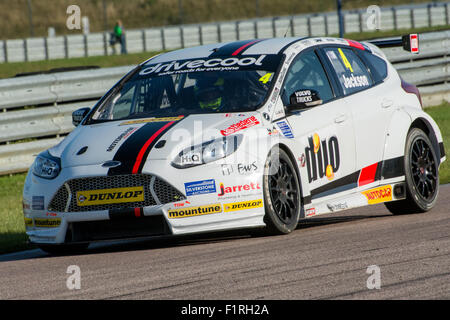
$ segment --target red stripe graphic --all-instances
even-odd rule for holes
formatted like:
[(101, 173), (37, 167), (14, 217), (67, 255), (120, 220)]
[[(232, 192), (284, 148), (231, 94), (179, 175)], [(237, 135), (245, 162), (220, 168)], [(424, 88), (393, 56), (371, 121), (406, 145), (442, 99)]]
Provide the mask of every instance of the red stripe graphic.
[(140, 217), (141, 215), (141, 211), (140, 213), (141, 208), (134, 208), (134, 213), (136, 217)]
[(256, 40), (245, 44), (245, 45), (242, 46), (232, 53), (232, 56), (238, 55), (239, 53), (249, 46), (255, 43), (260, 41), (261, 40)]
[(135, 163), (132, 170), (132, 174), (134, 174), (138, 173), (143, 157), (146, 151), (152, 142), (165, 130), (173, 124), (176, 122), (174, 121), (168, 123), (161, 128), (152, 135), (147, 141), (141, 149), (138, 155)]
[(351, 47), (353, 47), (363, 50), (365, 50), (364, 46), (360, 43), (356, 41), (351, 40), (347, 40), (346, 38), (346, 40)]
[(375, 181), (375, 177), (377, 169), (378, 163), (375, 163), (375, 164), (368, 166), (362, 169), (358, 180), (358, 186), (362, 186), (366, 185)]

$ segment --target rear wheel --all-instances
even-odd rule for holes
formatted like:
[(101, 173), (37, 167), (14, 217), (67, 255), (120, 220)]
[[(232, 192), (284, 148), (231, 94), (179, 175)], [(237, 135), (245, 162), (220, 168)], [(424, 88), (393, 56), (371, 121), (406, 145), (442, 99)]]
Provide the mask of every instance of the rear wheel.
[(427, 135), (421, 130), (417, 128), (413, 128), (409, 133), (407, 137), (406, 144), (404, 162), (406, 185), (406, 199), (393, 202), (389, 202), (385, 204), (389, 211), (395, 214), (399, 214), (422, 213), (431, 210), (435, 205), (439, 191), (439, 178), (437, 158), (431, 142)]
[(301, 206), (299, 181), (294, 167), (288, 155), (282, 149), (274, 148), (271, 151), (265, 165), (263, 181), (264, 198), (266, 210), (264, 220), (267, 226), (268, 231), (273, 234), (288, 234), (296, 228), (299, 220)]
[(72, 244), (50, 245), (38, 245), (39, 248), (44, 251), (52, 255), (63, 255), (76, 254), (80, 254), (85, 252), (89, 245), (89, 243), (83, 243), (81, 244)]

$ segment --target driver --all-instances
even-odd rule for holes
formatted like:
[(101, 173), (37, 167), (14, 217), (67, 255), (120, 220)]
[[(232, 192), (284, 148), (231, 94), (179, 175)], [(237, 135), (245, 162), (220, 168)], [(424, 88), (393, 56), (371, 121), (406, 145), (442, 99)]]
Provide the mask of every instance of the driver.
[(196, 80), (196, 83), (194, 87), (194, 92), (196, 97), (199, 102), (200, 108), (205, 110), (208, 109), (215, 111), (219, 110), (219, 109), (223, 104), (224, 82), (224, 78), (218, 77), (203, 77)]

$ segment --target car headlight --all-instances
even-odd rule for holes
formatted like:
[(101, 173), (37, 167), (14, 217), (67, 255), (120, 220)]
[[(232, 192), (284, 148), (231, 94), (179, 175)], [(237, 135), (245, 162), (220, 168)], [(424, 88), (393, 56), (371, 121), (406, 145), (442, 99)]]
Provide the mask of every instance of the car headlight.
[(242, 141), (243, 136), (239, 134), (229, 136), (209, 141), (201, 144), (187, 148), (180, 152), (171, 163), (173, 167), (181, 169), (200, 165), (212, 162), (224, 158), (228, 156), (237, 150)]
[(61, 170), (60, 159), (52, 156), (47, 151), (42, 153), (37, 156), (33, 165), (32, 170), (33, 174), (39, 177), (47, 179), (53, 179), (57, 177)]

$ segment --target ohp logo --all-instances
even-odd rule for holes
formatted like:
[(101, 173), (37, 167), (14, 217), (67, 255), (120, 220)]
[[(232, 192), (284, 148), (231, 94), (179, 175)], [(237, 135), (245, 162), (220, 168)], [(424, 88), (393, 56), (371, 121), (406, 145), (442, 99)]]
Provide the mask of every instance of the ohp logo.
[(334, 136), (328, 139), (320, 140), (319, 134), (315, 134), (308, 138), (309, 146), (305, 148), (306, 159), (309, 183), (315, 181), (319, 178), (323, 178), (325, 176), (331, 181), (334, 177), (334, 173), (337, 172), (340, 166), (340, 160), (339, 145), (337, 137)]

